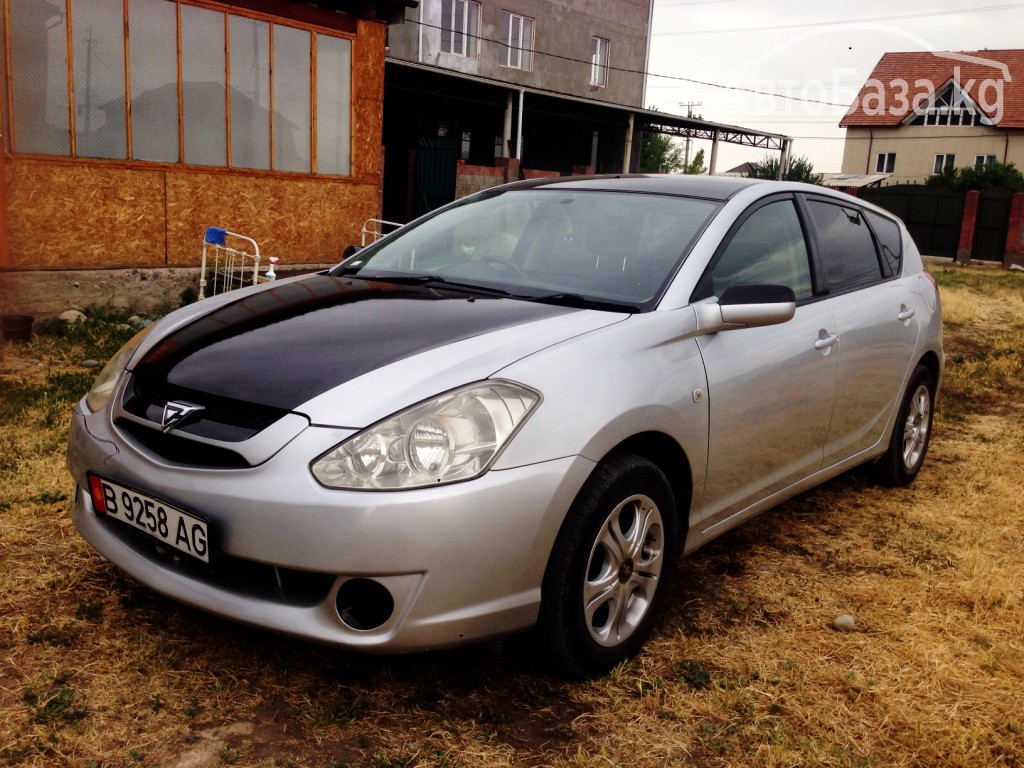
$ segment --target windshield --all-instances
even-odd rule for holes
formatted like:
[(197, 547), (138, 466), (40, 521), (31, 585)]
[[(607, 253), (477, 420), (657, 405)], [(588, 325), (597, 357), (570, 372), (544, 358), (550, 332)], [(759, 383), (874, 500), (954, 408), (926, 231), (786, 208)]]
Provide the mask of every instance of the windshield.
[(553, 300), (568, 299), (643, 309), (659, 296), (698, 233), (720, 206), (707, 200), (628, 192), (539, 189), (509, 190), (480, 197), (443, 211), (363, 250), (336, 268), (334, 274), (444, 282), (465, 287), (497, 288), (516, 297)]

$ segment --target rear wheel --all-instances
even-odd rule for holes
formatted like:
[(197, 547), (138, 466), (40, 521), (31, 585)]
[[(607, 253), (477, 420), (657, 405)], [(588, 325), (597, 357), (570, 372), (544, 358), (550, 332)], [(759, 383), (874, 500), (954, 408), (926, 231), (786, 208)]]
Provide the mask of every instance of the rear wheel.
[(673, 494), (664, 474), (655, 464), (633, 454), (613, 454), (596, 468), (571, 507), (552, 552), (543, 585), (539, 635), (550, 660), (561, 673), (576, 677), (589, 677), (605, 673), (616, 664), (636, 653), (651, 632), (673, 567), (676, 537), (676, 518)]
[(935, 385), (931, 372), (924, 365), (918, 365), (911, 378), (898, 414), (888, 449), (876, 466), (878, 480), (888, 486), (903, 486), (913, 481), (922, 465), (927, 451), (932, 425)]

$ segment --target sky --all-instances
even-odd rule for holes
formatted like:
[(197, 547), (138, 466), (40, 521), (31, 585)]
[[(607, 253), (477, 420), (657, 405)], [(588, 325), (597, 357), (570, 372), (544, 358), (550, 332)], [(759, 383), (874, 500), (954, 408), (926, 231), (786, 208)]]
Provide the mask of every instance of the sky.
[[(693, 0), (655, 0), (645, 105), (676, 115), (701, 115), (705, 120), (793, 136), (793, 155), (809, 157), (816, 172), (840, 172), (845, 131), (837, 125), (883, 53), (898, 51), (953, 51), (1024, 48), (1024, 2), (1005, 0)], [(720, 173), (744, 162), (763, 160), (767, 150), (720, 143), (717, 168)], [(693, 141), (690, 155), (704, 147), (706, 164), (710, 157), (710, 142)]]

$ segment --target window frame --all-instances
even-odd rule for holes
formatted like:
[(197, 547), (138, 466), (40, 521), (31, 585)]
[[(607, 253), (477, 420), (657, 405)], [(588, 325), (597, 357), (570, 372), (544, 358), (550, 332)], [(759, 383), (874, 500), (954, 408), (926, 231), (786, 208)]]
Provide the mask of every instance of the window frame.
[(896, 152), (879, 152), (876, 157), (876, 173), (895, 173)]
[(591, 42), (591, 55), (590, 78), (589, 83), (592, 89), (607, 87), (610, 56), (610, 40), (593, 34)]
[(936, 153), (934, 159), (933, 174), (939, 174), (949, 169), (953, 169), (955, 166), (956, 153)]
[[(481, 3), (476, 0), (442, 0), (441, 47), (441, 52), (469, 59), (480, 59), (480, 26), (482, 11)], [(456, 14), (461, 6), (462, 26), (461, 31), (456, 28)], [(461, 45), (456, 49), (456, 37), (461, 37)]]
[[(536, 19), (513, 11), (502, 9), (501, 13), (499, 66), (526, 71), (533, 71), (534, 39)], [(513, 23), (515, 20), (519, 20), (519, 44), (513, 45), (512, 34)], [(504, 37), (505, 21), (508, 17), (508, 25), (509, 37), (507, 41)], [(527, 21), (529, 25), (529, 40), (524, 33)], [(523, 65), (523, 58), (527, 59), (526, 66)], [(516, 63), (512, 62), (513, 56), (517, 59)]]
[[(125, 66), (122, 91), (126, 106), (124, 119), (127, 144), (122, 157), (102, 157), (81, 153), (76, 136), (74, 49), (68, 47), (74, 33), (74, 19), (65, 15), (58, 26), (63, 26), (64, 46), (47, 54), (62, 57), (66, 72), (66, 82), (61, 85), (61, 93), (68, 92), (67, 119), (54, 129), (58, 135), (66, 130), (70, 139), (64, 152), (18, 150), (17, 112), (25, 105), (16, 105), (13, 84), (18, 78), (9, 56), (7, 61), (6, 118), (9, 151), (14, 156), (117, 164), (132, 167), (168, 167), (309, 177), (351, 178), (354, 174), (352, 160), (354, 122), (351, 118), (353, 73), (352, 58), (356, 35), (351, 31), (310, 22), (287, 19), (241, 8), (212, 6), (199, 0), (168, 0), (174, 9), (175, 24), (167, 33), (174, 41), (176, 71), (169, 73), (168, 80), (174, 83), (177, 91), (176, 124), (170, 131), (178, 135), (176, 160), (149, 160), (137, 157), (133, 140), (132, 87), (131, 67)], [(231, 21), (234, 17), (267, 23), (271, 37), (276, 27), (299, 31), (309, 36), (309, 86), (311, 98), (309, 125), (310, 159), (308, 170), (281, 170), (274, 167), (274, 149), (273, 128), (275, 109), (272, 90), (268, 105), (270, 168), (260, 168), (234, 164), (231, 151)], [(208, 10), (220, 15), (216, 25), (223, 30), (224, 56), (224, 136), (226, 150), (223, 164), (206, 165), (186, 162), (186, 152), (182, 93), (186, 84), (182, 70), (182, 12), (184, 8)], [(347, 41), (349, 47), (349, 95), (347, 137), (349, 164), (348, 173), (321, 173), (317, 167), (317, 150), (318, 142), (316, 96), (320, 84), (316, 60), (316, 45), (321, 36)], [(134, 4), (126, 1), (120, 6), (124, 59), (128, 62), (132, 54), (132, 26), (138, 23)], [(9, 51), (12, 40), (11, 9), (3, 6), (3, 40)], [(267, 70), (273, 67), (272, 46)]]
[(996, 163), (996, 155), (992, 154), (977, 154), (975, 157), (975, 168), (980, 169), (986, 165), (992, 165)]

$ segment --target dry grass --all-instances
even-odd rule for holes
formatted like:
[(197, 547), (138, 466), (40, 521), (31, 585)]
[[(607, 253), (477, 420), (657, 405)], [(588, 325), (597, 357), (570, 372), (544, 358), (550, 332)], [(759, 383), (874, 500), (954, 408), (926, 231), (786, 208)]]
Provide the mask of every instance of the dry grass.
[[(929, 460), (911, 489), (880, 489), (859, 473), (848, 474), (765, 515), (680, 563), (670, 611), (644, 653), (599, 682), (569, 683), (545, 677), (531, 658), (494, 644), (420, 657), (363, 657), (311, 646), (229, 624), (155, 595), (122, 576), (81, 541), (66, 518), (71, 488), (62, 457), (67, 405), (80, 381), (75, 367), (52, 362), (62, 347), (48, 342), (4, 351), (4, 407), (0, 447), (0, 762), (18, 766), (367, 766), (765, 766), (1024, 766), (1024, 377), (1024, 276), (992, 270), (937, 268), (947, 313), (947, 376)], [(830, 623), (841, 612), (855, 616), (856, 631), (837, 633)]]

